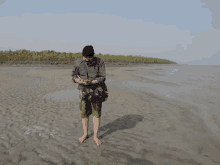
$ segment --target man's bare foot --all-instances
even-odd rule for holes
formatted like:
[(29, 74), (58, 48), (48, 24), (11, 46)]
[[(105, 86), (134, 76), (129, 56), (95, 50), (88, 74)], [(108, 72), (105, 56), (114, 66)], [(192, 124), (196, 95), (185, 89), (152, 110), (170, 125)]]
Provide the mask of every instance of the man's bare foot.
[(84, 136), (83, 134), (83, 136), (79, 138), (79, 142), (82, 143), (87, 139), (88, 139), (89, 136), (85, 134)]
[(97, 145), (98, 146), (102, 144), (104, 142), (102, 142), (96, 137), (97, 138), (93, 137), (93, 139)]

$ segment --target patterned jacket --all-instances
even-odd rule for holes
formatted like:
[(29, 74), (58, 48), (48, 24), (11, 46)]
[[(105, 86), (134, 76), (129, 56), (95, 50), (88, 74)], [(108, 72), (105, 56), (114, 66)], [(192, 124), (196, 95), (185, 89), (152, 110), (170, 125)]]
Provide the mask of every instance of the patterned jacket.
[[(97, 80), (99, 85), (100, 84), (105, 83), (106, 77), (105, 64), (103, 60), (97, 57), (93, 57), (93, 60), (90, 62), (84, 61), (83, 58), (80, 58), (74, 61), (72, 72), (72, 76), (74, 81), (72, 82), (76, 83), (75, 80), (78, 76), (84, 80), (88, 79), (91, 80)], [(83, 90), (84, 85), (80, 84), (78, 84), (78, 88), (79, 90)], [(89, 86), (88, 86), (86, 87), (91, 87)]]

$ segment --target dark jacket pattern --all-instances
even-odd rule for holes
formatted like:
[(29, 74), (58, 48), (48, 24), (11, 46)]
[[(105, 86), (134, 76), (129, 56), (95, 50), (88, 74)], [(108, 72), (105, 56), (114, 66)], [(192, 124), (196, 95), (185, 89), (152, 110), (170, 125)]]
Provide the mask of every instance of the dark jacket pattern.
[(106, 84), (105, 83), (106, 77), (105, 64), (103, 60), (97, 57), (94, 57), (92, 61), (88, 62), (83, 60), (83, 58), (78, 59), (74, 61), (72, 72), (72, 79), (75, 84), (75, 79), (80, 77), (81, 78), (84, 80), (96, 80), (99, 82), (96, 84), (86, 85), (78, 84), (78, 89), (82, 91), (83, 97), (85, 99), (91, 100), (92, 97), (96, 97), (93, 95), (100, 95), (101, 92), (107, 90)]

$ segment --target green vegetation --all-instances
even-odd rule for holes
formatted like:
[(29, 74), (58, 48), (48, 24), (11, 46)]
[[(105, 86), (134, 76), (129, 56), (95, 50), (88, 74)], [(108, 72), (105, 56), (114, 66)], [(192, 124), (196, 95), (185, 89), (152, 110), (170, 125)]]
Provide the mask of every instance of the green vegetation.
[[(49, 51), (51, 50), (37, 52), (25, 50), (23, 49), (24, 50), (10, 51), (12, 50), (6, 51), (0, 51), (0, 63), (21, 64), (31, 63), (36, 64), (42, 63), (45, 64), (72, 64), (76, 59), (81, 58), (82, 58), (82, 54), (81, 52), (77, 53), (71, 53), (61, 52)], [(128, 56), (118, 55), (108, 55), (110, 54), (105, 55), (99, 54), (95, 54), (95, 56), (101, 58), (102, 60), (103, 58), (106, 63), (115, 65), (116, 64), (122, 65), (130, 63), (135, 64), (135, 63), (139, 64), (148, 63), (159, 63), (176, 64), (175, 62), (163, 59), (153, 58), (149, 57), (133, 56), (132, 55)]]

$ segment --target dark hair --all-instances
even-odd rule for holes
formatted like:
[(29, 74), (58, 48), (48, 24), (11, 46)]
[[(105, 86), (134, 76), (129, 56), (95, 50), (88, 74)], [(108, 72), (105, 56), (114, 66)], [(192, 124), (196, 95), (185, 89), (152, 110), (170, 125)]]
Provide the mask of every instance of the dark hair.
[(94, 55), (94, 50), (92, 45), (88, 45), (84, 47), (82, 53), (83, 56), (86, 57), (93, 57)]

